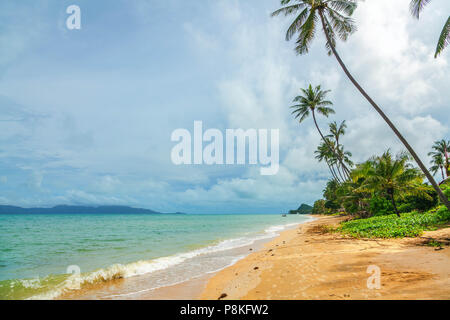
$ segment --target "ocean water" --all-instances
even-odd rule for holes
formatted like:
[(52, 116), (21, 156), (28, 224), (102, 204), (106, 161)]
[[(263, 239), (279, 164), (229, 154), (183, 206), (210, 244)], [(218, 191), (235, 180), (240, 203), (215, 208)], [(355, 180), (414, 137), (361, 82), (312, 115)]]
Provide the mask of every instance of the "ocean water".
[(168, 285), (186, 280), (204, 273), (213, 272), (230, 264), (243, 257), (229, 253), (234, 249), (250, 245), (256, 241), (275, 237), (281, 230), (308, 221), (309, 217), (294, 215), (257, 215), (253, 214), (223, 215), (107, 215), (82, 215), (0, 215), (0, 299), (55, 299), (63, 294), (77, 290), (88, 284), (103, 283), (120, 278), (129, 278), (145, 275), (149, 281), (146, 285), (147, 289)]

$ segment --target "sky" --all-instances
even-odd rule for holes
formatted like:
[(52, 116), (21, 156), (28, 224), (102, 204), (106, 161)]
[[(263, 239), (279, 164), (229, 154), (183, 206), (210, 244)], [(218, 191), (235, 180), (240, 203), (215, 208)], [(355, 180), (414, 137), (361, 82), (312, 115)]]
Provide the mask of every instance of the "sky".
[[(280, 213), (319, 199), (329, 175), (326, 165), (317, 163), (313, 154), (320, 140), (311, 118), (299, 125), (291, 115), (289, 107), (300, 89), (310, 84), (329, 89), (336, 113), (328, 118), (320, 117), (317, 122), (325, 132), (329, 122), (347, 120), (348, 130), (342, 141), (357, 163), (391, 148), (394, 152), (403, 150), (397, 138), (346, 78), (335, 59), (326, 54), (324, 38), (319, 32), (308, 55), (298, 57), (294, 51), (295, 42), (285, 42), (285, 32), (292, 17), (271, 18), (270, 13), (280, 7), (277, 0), (164, 0), (116, 0), (110, 1), (66, 0), (2, 0), (0, 5), (0, 203), (25, 207), (66, 205), (126, 205), (164, 212), (213, 213)], [(353, 16), (359, 29), (346, 43), (339, 42), (337, 48), (348, 68), (389, 116), (426, 163), (433, 140), (449, 138), (450, 48), (437, 59), (433, 58), (436, 42), (450, 11), (450, 3), (445, 0), (434, 0), (417, 21), (408, 12), (409, 0), (367, 0), (361, 3)], [(256, 165), (174, 165), (171, 160), (171, 133), (180, 127), (192, 131), (195, 120), (202, 121), (204, 129), (280, 129), (280, 168), (277, 175), (263, 177)], [(66, 8), (77, 4), (81, 10), (81, 30), (68, 30)]]

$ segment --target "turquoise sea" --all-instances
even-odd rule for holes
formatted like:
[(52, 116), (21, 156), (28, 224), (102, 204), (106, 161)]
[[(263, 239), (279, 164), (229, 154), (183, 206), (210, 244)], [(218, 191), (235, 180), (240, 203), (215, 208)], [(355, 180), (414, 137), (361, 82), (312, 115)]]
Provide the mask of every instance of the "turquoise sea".
[(82, 214), (18, 215), (0, 215), (0, 299), (54, 299), (67, 292), (81, 288), (85, 285), (120, 278), (129, 278), (141, 275), (153, 275), (154, 280), (146, 286), (164, 286), (179, 282), (202, 273), (213, 272), (230, 264), (243, 257), (231, 254), (229, 250), (250, 245), (256, 241), (275, 237), (282, 229), (308, 221), (310, 217), (295, 215), (290, 216), (245, 214), (227, 215), (182, 215), (160, 214), (156, 215), (132, 214), (121, 215), (113, 214)]

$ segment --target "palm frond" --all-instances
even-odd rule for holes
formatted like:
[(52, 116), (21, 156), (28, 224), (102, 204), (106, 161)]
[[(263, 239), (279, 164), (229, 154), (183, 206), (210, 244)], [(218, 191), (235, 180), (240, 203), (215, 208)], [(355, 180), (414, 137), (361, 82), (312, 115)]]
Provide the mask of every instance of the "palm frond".
[(297, 3), (299, 4), (292, 5), (285, 7), (279, 9), (275, 11), (271, 14), (272, 17), (279, 16), (277, 15), (283, 14), (286, 16), (287, 16), (300, 10), (306, 6), (306, 4), (304, 3)]
[(308, 53), (311, 43), (314, 38), (316, 30), (316, 24), (318, 19), (317, 17), (316, 10), (310, 10), (308, 18), (306, 19), (304, 23), (300, 28), (300, 32), (297, 41), (296, 52), (300, 55)]
[(322, 30), (326, 33), (328, 33), (331, 43), (327, 41), (326, 42), (325, 46), (327, 50), (328, 55), (330, 56), (333, 54), (332, 49), (332, 47), (336, 48), (336, 38), (335, 33), (332, 26), (328, 20), (327, 17), (324, 16), (325, 24), (325, 30)]
[(411, 14), (419, 20), (420, 14), (425, 6), (432, 1), (430, 0), (411, 0), (410, 7)]
[(450, 41), (450, 15), (440, 35), (435, 54), (435, 58), (437, 58), (445, 48), (449, 45)]
[(357, 5), (356, 1), (350, 0), (332, 0), (327, 2), (327, 5), (331, 8), (337, 11), (342, 11), (349, 16), (351, 16), (354, 12), (357, 7)]
[(292, 40), (291, 39), (295, 33), (297, 33), (301, 28), (307, 16), (309, 11), (308, 8), (305, 8), (297, 17), (293, 22), (288, 29), (286, 33), (286, 38), (285, 36), (286, 41)]
[(350, 35), (356, 31), (357, 29), (354, 21), (352, 18), (343, 16), (340, 13), (333, 10), (327, 10), (326, 12), (328, 16), (333, 29), (337, 34), (342, 41), (346, 41)]

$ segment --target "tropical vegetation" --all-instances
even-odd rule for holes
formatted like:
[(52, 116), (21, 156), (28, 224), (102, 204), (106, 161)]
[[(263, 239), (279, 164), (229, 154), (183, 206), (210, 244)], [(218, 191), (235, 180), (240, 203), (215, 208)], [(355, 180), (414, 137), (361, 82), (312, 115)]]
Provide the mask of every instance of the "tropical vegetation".
[[(357, 0), (280, 0), (283, 7), (273, 12), (272, 17), (282, 14), (286, 16), (295, 15), (294, 19), (286, 33), (287, 42), (297, 35), (295, 51), (300, 55), (307, 54), (320, 26), (326, 39), (325, 46), (328, 54), (334, 56), (350, 81), (385, 121), (402, 143), (432, 186), (444, 205), (450, 210), (450, 203), (432, 175), (411, 146), (390, 119), (361, 86), (350, 72), (336, 50), (337, 40), (345, 41), (357, 30), (355, 21), (351, 18), (357, 7)], [(303, 95), (296, 98), (298, 102), (305, 102), (295, 106), (294, 112), (301, 123), (311, 112), (315, 116), (314, 109), (310, 109), (319, 101), (313, 100), (324, 98), (327, 91), (322, 92), (320, 86), (313, 90), (311, 86), (307, 89), (302, 89)], [(341, 168), (345, 171), (341, 179), (350, 180), (349, 171), (344, 162), (343, 155), (338, 151), (339, 145), (333, 146), (322, 134), (314, 117), (315, 124), (322, 138), (323, 142), (338, 161)], [(417, 11), (417, 16), (426, 3), (431, 0), (413, 0), (411, 6), (413, 13)], [(444, 27), (444, 40), (438, 45), (439, 53), (448, 43), (448, 27)], [(364, 193), (355, 181), (348, 181), (349, 186), (355, 183), (355, 192)], [(321, 107), (325, 108), (330, 105), (329, 101), (324, 100)], [(331, 112), (325, 111), (327, 117)], [(328, 164), (331, 171), (331, 164)]]
[[(433, 187), (424, 182), (426, 177), (419, 168), (415, 167), (410, 154), (406, 152), (394, 154), (391, 150), (387, 150), (380, 155), (374, 155), (365, 161), (355, 164), (352, 160), (352, 153), (346, 150), (343, 144), (343, 140), (347, 130), (346, 120), (339, 123), (333, 121), (328, 124), (328, 132), (324, 132), (317, 121), (316, 113), (327, 117), (336, 112), (330, 107), (334, 104), (325, 98), (330, 90), (323, 90), (321, 86), (309, 86), (301, 90), (301, 94), (294, 99), (293, 112), (294, 117), (301, 123), (311, 115), (321, 141), (314, 153), (317, 160), (327, 165), (330, 175), (323, 192), (323, 199), (317, 200), (312, 209), (313, 214), (330, 214), (343, 213), (351, 216), (352, 220), (343, 224), (337, 230), (345, 234), (356, 237), (390, 237), (419, 236), (423, 231), (447, 224), (450, 220), (449, 210), (439, 200), (438, 194)], [(443, 179), (440, 188), (447, 198), (450, 194), (450, 183), (443, 178), (448, 176), (449, 163), (447, 151), (450, 145), (450, 141), (443, 139), (435, 142), (430, 148), (431, 170), (436, 174), (440, 169)], [(290, 213), (299, 213), (293, 209)]]

